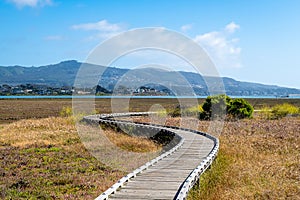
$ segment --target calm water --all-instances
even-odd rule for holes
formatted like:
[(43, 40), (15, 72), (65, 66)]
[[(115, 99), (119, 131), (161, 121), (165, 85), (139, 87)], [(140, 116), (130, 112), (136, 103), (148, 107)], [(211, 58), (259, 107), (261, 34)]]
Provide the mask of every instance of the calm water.
[[(113, 98), (132, 98), (139, 99), (148, 98), (152, 99), (156, 98), (165, 99), (172, 98), (170, 99), (181, 98), (206, 98), (207, 96), (162, 96), (0, 96), (0, 99), (69, 99), (76, 98), (85, 99), (94, 98), (98, 99)], [(276, 97), (274, 96), (231, 96), (229, 97), (236, 98), (257, 98), (266, 99), (264, 98), (271, 99), (276, 99)], [(300, 96), (291, 96), (293, 97), (283, 98), (286, 99), (300, 99)]]

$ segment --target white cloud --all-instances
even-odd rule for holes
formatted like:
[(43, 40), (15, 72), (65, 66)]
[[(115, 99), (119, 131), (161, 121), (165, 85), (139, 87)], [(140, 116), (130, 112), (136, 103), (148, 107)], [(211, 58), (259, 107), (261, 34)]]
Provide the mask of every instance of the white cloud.
[(106, 39), (114, 36), (118, 34), (124, 30), (120, 24), (114, 24), (110, 23), (106, 20), (102, 20), (94, 23), (89, 23), (79, 24), (71, 26), (71, 28), (75, 30), (92, 31), (97, 31), (98, 33), (92, 35), (85, 39), (89, 40), (93, 40)]
[(107, 20), (101, 20), (101, 21), (94, 23), (89, 23), (74, 25), (73, 24), (72, 29), (77, 30), (82, 30), (89, 31), (93, 30), (109, 32), (113, 32), (120, 31), (122, 28), (117, 24), (112, 24), (107, 22)]
[(180, 27), (181, 31), (185, 32), (191, 29), (192, 29), (192, 25), (191, 24), (188, 24), (181, 26), (181, 29)]
[(230, 23), (227, 25), (226, 24), (225, 30), (230, 33), (233, 33), (241, 27), (237, 24), (233, 22), (232, 22)]
[(19, 8), (22, 8), (26, 6), (33, 7), (41, 6), (42, 7), (48, 5), (52, 5), (52, 0), (7, 0), (10, 2), (14, 4)]
[(49, 35), (51, 36), (47, 36), (43, 39), (45, 40), (52, 41), (56, 41), (63, 40), (63, 37), (59, 35)]
[(232, 38), (232, 34), (241, 27), (233, 22), (229, 23), (231, 24), (226, 25), (225, 29), (222, 31), (215, 31), (207, 33), (200, 35), (198, 35), (194, 38), (195, 42), (199, 43), (207, 52), (217, 66), (217, 67), (224, 68), (234, 68), (239, 67), (241, 66), (240, 59), (241, 49), (238, 45), (239, 39), (237, 38)]
[(88, 42), (91, 41), (95, 41), (104, 40), (112, 37), (115, 36), (121, 32), (99, 32), (101, 33), (94, 34), (89, 36), (85, 38), (84, 37), (84, 41)]

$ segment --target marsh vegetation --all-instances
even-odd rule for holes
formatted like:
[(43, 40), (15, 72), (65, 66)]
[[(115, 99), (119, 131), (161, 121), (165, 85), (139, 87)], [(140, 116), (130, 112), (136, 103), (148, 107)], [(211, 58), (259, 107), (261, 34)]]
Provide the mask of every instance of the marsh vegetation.
[[(63, 107), (71, 106), (70, 100), (1, 100), (0, 151), (1, 160), (0, 165), (0, 196), (4, 199), (52, 198), (71, 199), (85, 199), (94, 198), (122, 177), (126, 172), (107, 166), (96, 159), (84, 148), (77, 133), (72, 117), (67, 117), (69, 111), (65, 110), (66, 117), (60, 116)], [(250, 100), (255, 110), (261, 110), (264, 112), (255, 112), (252, 119), (226, 121), (220, 138), (221, 148), (218, 158), (209, 171), (202, 176), (200, 182), (190, 193), (189, 199), (297, 199), (300, 195), (300, 153), (300, 120), (299, 116), (287, 114), (278, 118), (268, 117), (272, 110), (280, 110), (284, 108), (294, 112), (294, 107), (299, 107), (299, 101), (287, 102), (292, 105), (276, 106), (276, 100), (254, 100)], [(156, 143), (143, 138), (136, 140), (127, 135), (117, 133), (111, 129), (106, 129), (106, 135), (120, 147), (133, 151), (158, 151), (161, 147)], [(130, 111), (146, 111), (154, 104), (160, 104), (170, 109), (176, 108), (177, 101), (164, 99), (131, 102)], [(100, 112), (109, 112), (110, 100), (102, 100), (96, 103), (96, 108)], [(180, 117), (167, 117), (165, 124), (176, 126), (180, 123)], [(209, 121), (199, 121), (199, 130), (206, 131), (209, 126)], [(150, 122), (149, 118), (138, 117), (133, 120), (143, 122)]]

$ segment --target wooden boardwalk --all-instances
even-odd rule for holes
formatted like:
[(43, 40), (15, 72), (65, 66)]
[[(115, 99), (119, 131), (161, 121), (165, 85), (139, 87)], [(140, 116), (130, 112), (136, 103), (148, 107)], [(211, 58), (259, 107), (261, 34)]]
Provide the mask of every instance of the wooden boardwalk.
[[(143, 167), (123, 178), (117, 183), (98, 197), (97, 200), (106, 199), (171, 199), (185, 199), (189, 190), (199, 178), (202, 173), (210, 166), (216, 155), (219, 147), (217, 139), (207, 134), (192, 130), (182, 129), (174, 127), (168, 127), (149, 124), (130, 123), (147, 128), (163, 130), (174, 133), (181, 138), (176, 145), (154, 162), (152, 162), (150, 166)], [(87, 119), (104, 123), (122, 124), (127, 122), (109, 119), (113, 116), (109, 115), (95, 116), (88, 116)], [(139, 113), (127, 113), (125, 114), (116, 114), (119, 116), (139, 115)], [(144, 115), (146, 113), (140, 113)]]

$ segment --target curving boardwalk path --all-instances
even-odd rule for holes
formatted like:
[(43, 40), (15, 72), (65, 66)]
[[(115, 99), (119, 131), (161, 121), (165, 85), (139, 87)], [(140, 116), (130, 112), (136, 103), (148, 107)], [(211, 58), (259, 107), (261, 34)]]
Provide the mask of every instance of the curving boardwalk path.
[(218, 139), (213, 137), (208, 134), (192, 130), (175, 127), (163, 126), (153, 124), (137, 123), (119, 120), (117, 120), (117, 117), (144, 115), (151, 114), (148, 112), (146, 113), (128, 113), (104, 115), (94, 115), (85, 117), (85, 120), (100, 123), (119, 125), (133, 125), (146, 129), (154, 129), (175, 134), (178, 139), (177, 142), (161, 155), (155, 159), (147, 163), (121, 179), (110, 188), (99, 196), (96, 200), (113, 199), (185, 199), (188, 192), (199, 178), (202, 173), (209, 167), (216, 156), (219, 148), (219, 144)]

